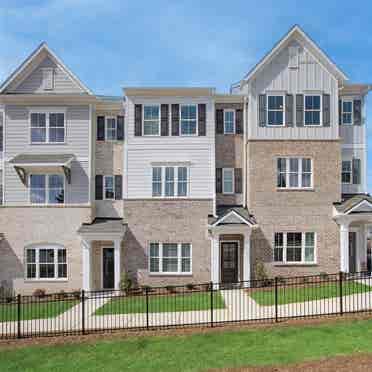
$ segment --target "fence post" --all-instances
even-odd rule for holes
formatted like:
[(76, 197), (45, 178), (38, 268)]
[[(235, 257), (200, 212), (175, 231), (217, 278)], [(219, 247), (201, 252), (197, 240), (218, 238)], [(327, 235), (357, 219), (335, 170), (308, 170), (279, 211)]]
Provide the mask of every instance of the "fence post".
[(21, 332), (21, 296), (19, 293), (17, 296), (17, 338), (20, 339), (22, 337)]
[(149, 329), (149, 302), (148, 293), (149, 289), (147, 286), (145, 290), (146, 298), (146, 328)]
[(214, 327), (213, 310), (213, 282), (211, 281), (209, 285), (210, 291), (210, 310), (210, 321), (212, 329)]
[(85, 292), (83, 288), (81, 292), (82, 306), (82, 324), (82, 333), (84, 336), (85, 332)]
[(343, 315), (343, 272), (340, 271), (339, 274), (339, 287), (340, 305), (340, 315)]
[(274, 280), (275, 286), (275, 322), (278, 322), (278, 277), (276, 276)]

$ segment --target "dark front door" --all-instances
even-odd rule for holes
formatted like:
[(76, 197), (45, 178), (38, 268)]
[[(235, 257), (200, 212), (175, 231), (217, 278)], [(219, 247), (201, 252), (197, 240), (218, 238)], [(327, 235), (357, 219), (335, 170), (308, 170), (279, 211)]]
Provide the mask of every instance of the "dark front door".
[(221, 242), (221, 279), (223, 283), (236, 283), (238, 280), (238, 242)]
[(355, 273), (357, 268), (356, 261), (357, 238), (357, 233), (355, 232), (349, 232), (349, 272), (351, 273)]
[(106, 289), (113, 289), (114, 287), (114, 248), (103, 248), (102, 260), (103, 270), (103, 288)]

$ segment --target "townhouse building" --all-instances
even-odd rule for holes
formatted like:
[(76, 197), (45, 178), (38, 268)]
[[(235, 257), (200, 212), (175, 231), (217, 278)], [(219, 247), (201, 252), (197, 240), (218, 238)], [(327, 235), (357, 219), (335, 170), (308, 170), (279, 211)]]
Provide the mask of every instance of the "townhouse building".
[(52, 292), (81, 289), (94, 290), (119, 288), (124, 273), (136, 285), (160, 285), (213, 282), (232, 283), (256, 278), (262, 270), (269, 276), (286, 276), (338, 272), (371, 271), (367, 249), (372, 221), (372, 199), (367, 193), (366, 121), (365, 106), (370, 84), (350, 83), (346, 75), (299, 26), (294, 26), (255, 67), (232, 86), (228, 94), (219, 94), (212, 87), (184, 88), (126, 87), (120, 97), (96, 95), (88, 89), (44, 42), (0, 85), (1, 193), (0, 222), (0, 285), (20, 293), (31, 293), (40, 287)]

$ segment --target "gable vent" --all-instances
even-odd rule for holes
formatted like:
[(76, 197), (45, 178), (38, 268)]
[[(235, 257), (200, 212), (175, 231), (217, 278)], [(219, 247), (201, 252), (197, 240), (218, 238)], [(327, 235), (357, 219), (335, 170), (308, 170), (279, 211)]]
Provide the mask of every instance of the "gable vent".
[(54, 88), (54, 69), (52, 68), (43, 68), (42, 71), (42, 85), (44, 90), (53, 90)]
[(299, 64), (299, 47), (297, 46), (291, 46), (287, 49), (289, 49), (289, 68), (298, 68)]

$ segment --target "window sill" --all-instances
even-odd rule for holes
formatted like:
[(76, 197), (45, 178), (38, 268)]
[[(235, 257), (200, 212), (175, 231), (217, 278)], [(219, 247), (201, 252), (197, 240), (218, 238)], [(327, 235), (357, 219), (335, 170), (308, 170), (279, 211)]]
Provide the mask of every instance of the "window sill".
[(293, 191), (306, 192), (315, 192), (315, 188), (276, 188), (276, 191), (281, 192), (289, 192)]
[(319, 265), (315, 262), (304, 263), (298, 262), (285, 262), (281, 263), (279, 262), (275, 262), (272, 264), (276, 267), (312, 267), (317, 266)]
[(68, 282), (68, 279), (66, 278), (56, 279), (50, 278), (46, 278), (44, 279), (24, 279), (24, 282), (27, 283), (50, 283), (57, 282), (59, 283), (64, 282)]
[(152, 277), (176, 277), (174, 276), (181, 277), (190, 277), (194, 274), (190, 273), (149, 273), (149, 276)]

